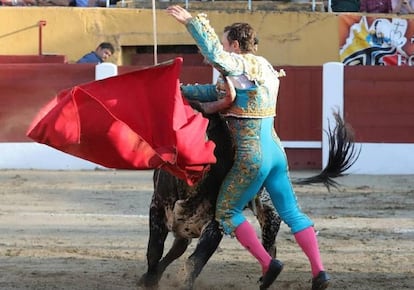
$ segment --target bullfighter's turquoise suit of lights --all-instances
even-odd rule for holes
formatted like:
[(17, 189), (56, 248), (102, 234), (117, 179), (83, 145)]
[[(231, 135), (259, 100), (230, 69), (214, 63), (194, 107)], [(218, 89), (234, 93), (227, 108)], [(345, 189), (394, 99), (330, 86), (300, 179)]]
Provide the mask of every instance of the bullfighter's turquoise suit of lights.
[[(286, 155), (274, 128), (274, 121), (279, 83), (279, 74), (268, 61), (261, 57), (250, 53), (244, 54), (231, 53), (224, 51), (220, 41), (204, 14), (192, 18), (186, 25), (187, 29), (195, 40), (200, 50), (207, 60), (211, 64), (223, 75), (231, 78), (236, 90), (236, 97), (230, 108), (221, 113), (225, 118), (231, 131), (236, 151), (234, 164), (221, 186), (217, 202), (216, 217), (226, 234), (233, 234), (234, 230), (246, 220), (242, 212), (246, 204), (253, 199), (263, 185), (269, 193), (273, 203), (282, 219), (290, 228), (293, 234), (314, 225), (309, 217), (300, 210), (289, 176)], [(182, 86), (182, 93), (188, 100), (197, 100), (202, 102), (215, 101), (222, 96), (224, 83), (221, 77), (216, 84), (202, 85), (190, 85)]]

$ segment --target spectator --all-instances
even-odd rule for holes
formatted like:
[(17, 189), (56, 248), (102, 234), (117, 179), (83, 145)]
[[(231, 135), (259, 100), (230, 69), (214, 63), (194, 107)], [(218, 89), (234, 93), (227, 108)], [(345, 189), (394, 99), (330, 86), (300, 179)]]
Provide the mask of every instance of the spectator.
[(90, 7), (94, 6), (94, 2), (93, 4), (92, 1), (86, 0), (71, 0), (70, 4), (69, 5), (69, 6), (78, 7)]
[(332, 0), (331, 3), (331, 7), (333, 12), (359, 12), (360, 10), (360, 0)]
[(0, 3), (3, 6), (32, 6), (36, 5), (36, 1), (34, 0), (1, 0)]
[(408, 0), (396, 0), (398, 1), (393, 1), (394, 7), (393, 5), (394, 9), (393, 12), (399, 14), (410, 14), (414, 13), (413, 4)]
[(69, 6), (70, 0), (37, 0), (37, 5), (40, 6)]
[[(117, 2), (121, 1), (119, 0), (109, 0), (108, 4), (106, 0), (96, 0), (96, 5), (94, 6), (101, 7), (113, 7), (117, 5)], [(109, 5), (109, 6), (106, 5), (110, 4)]]
[(389, 13), (393, 12), (391, 0), (361, 0), (360, 12), (375, 13)]
[(77, 63), (94, 63), (98, 64), (106, 61), (111, 57), (114, 52), (114, 48), (112, 44), (108, 42), (103, 42), (93, 51), (89, 53), (84, 55), (82, 58), (77, 61)]
[(0, 0), (0, 5), (7, 6), (69, 6), (70, 2), (70, 0)]

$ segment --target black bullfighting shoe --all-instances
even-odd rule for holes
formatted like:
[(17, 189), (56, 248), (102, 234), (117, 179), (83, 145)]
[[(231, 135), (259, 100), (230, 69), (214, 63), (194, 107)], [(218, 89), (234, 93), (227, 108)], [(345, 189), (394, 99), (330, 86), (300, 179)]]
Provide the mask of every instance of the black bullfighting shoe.
[(269, 288), (276, 279), (281, 272), (283, 268), (283, 264), (280, 260), (272, 259), (270, 263), (269, 268), (265, 274), (260, 278), (259, 282), (261, 283), (260, 286), (260, 290), (264, 290)]
[(312, 290), (322, 290), (328, 288), (330, 281), (330, 276), (324, 271), (320, 271), (318, 275), (318, 276), (312, 279)]

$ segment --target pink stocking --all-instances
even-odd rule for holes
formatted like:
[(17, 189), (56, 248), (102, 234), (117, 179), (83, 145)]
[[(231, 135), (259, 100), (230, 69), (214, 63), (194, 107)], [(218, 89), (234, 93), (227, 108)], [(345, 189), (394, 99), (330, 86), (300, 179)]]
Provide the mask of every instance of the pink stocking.
[(238, 226), (235, 230), (235, 235), (238, 240), (259, 262), (261, 264), (263, 273), (266, 273), (272, 258), (264, 248), (257, 236), (254, 228), (248, 221), (244, 221), (243, 223)]
[(315, 277), (319, 274), (319, 272), (324, 270), (320, 255), (318, 243), (315, 232), (313, 227), (309, 227), (297, 233), (294, 235), (297, 242), (310, 261), (312, 272), (312, 276)]

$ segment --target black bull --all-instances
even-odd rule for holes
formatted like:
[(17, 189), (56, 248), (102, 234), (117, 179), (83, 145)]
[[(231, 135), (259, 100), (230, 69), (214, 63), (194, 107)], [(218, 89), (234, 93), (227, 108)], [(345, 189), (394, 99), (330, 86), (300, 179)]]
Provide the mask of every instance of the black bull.
[[(194, 251), (185, 262), (184, 281), (181, 289), (193, 289), (195, 280), (209, 259), (217, 248), (223, 236), (218, 223), (214, 218), (214, 210), (220, 185), (233, 163), (234, 149), (226, 122), (217, 114), (208, 115), (210, 121), (207, 132), (209, 139), (216, 143), (215, 154), (217, 158), (217, 163), (212, 165), (210, 170), (203, 180), (193, 187), (189, 187), (185, 182), (162, 170), (155, 170), (153, 178), (154, 186), (154, 192), (150, 206), (149, 221), (149, 238), (147, 252), (148, 270), (139, 280), (138, 285), (146, 289), (156, 289), (164, 271), (170, 264), (184, 253), (193, 238), (199, 238), (198, 242)], [(327, 132), (330, 138), (330, 154), (328, 163), (324, 170), (316, 176), (300, 180), (292, 181), (296, 184), (303, 184), (321, 182), (328, 187), (338, 185), (332, 178), (339, 176), (355, 162), (359, 153), (355, 150), (353, 142), (353, 135), (350, 129), (335, 112), (336, 124), (335, 130)], [(255, 214), (258, 219), (262, 233), (262, 242), (265, 248), (272, 256), (276, 256), (276, 247), (275, 242), (281, 221), (270, 202), (266, 191), (262, 190), (248, 206)], [(173, 246), (163, 257), (165, 241), (169, 232), (174, 234)]]

